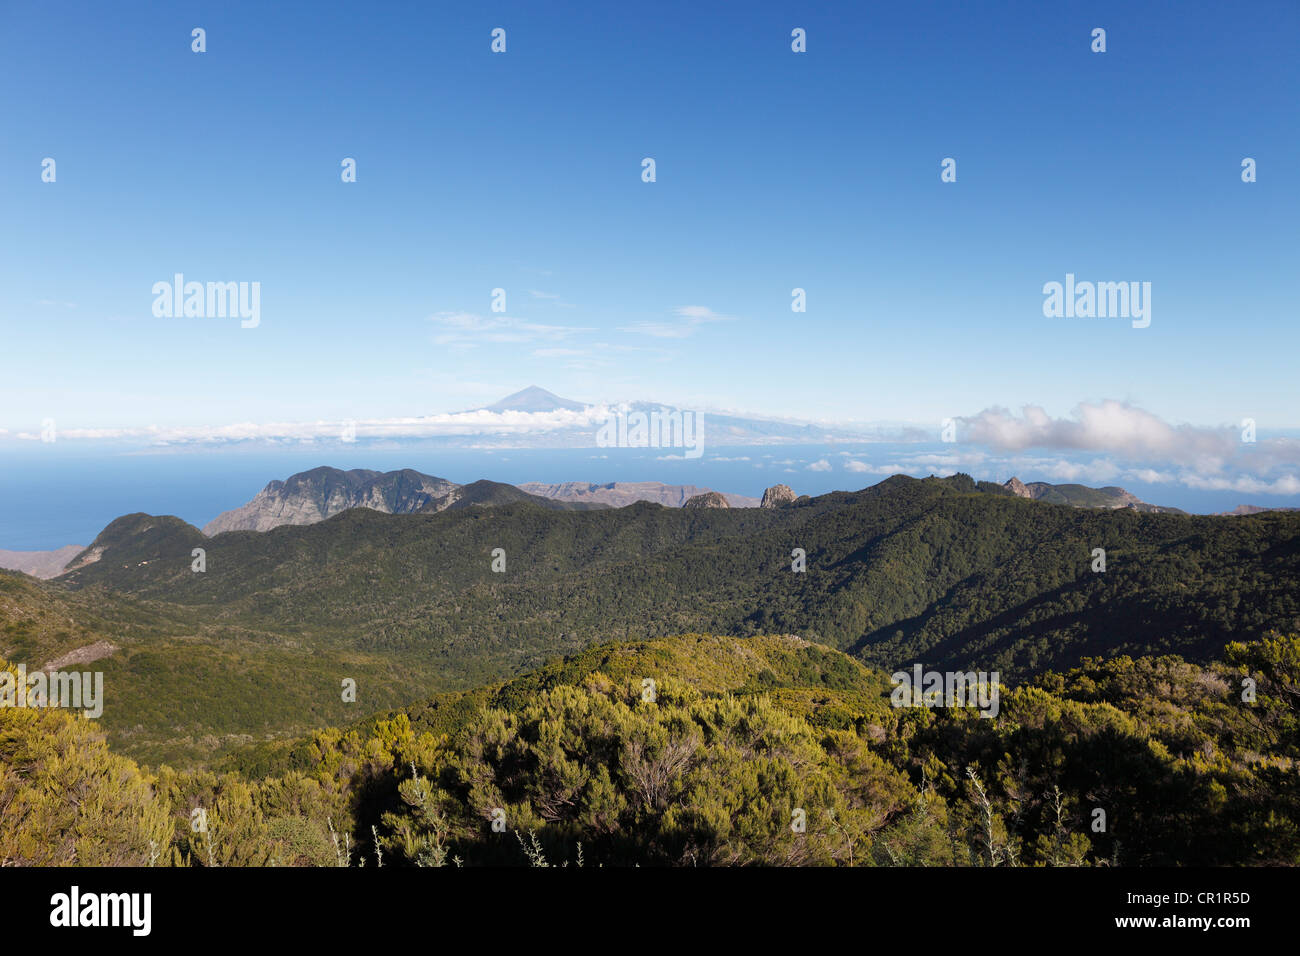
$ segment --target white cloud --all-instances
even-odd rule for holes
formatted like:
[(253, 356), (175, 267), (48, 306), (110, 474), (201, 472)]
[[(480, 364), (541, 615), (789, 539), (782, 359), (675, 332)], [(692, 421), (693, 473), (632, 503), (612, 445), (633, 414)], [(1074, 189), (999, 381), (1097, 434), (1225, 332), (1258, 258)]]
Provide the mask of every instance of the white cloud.
[(693, 334), (701, 326), (707, 323), (731, 320), (735, 317), (718, 313), (706, 306), (694, 305), (680, 306), (673, 311), (680, 321), (667, 321), (645, 322), (623, 328), (622, 331), (662, 338), (684, 338)]
[(1034, 447), (1081, 450), (1094, 450), (1131, 456), (1186, 462), (1224, 459), (1233, 455), (1241, 446), (1239, 430), (1229, 426), (1219, 428), (1168, 424), (1155, 415), (1123, 402), (1107, 400), (1097, 403), (1083, 403), (1075, 408), (1070, 419), (1051, 418), (1040, 406), (1025, 405), (1019, 418), (1003, 408), (989, 408), (972, 417), (958, 418), (964, 426), (960, 439), (1006, 451), (1019, 451)]
[(696, 322), (726, 320), (731, 318), (730, 316), (722, 315), (705, 306), (689, 305), (676, 308), (674, 312), (678, 315)]
[(575, 304), (563, 300), (559, 294), (545, 292), (538, 290), (528, 290), (530, 295), (536, 299), (553, 302), (556, 306), (571, 308)]
[[(1124, 472), (1118, 463), (1106, 458), (1096, 458), (1089, 461), (1074, 461), (1062, 458), (1044, 458), (1029, 456), (1020, 456), (1008, 459), (994, 461), (992, 466), (1009, 476), (1013, 474), (1025, 480), (1045, 480), (1057, 483), (1080, 483), (1103, 484), (1119, 478)], [(1026, 474), (1034, 477), (1025, 478)]]
[(823, 458), (812, 463), (807, 466), (808, 470), (819, 472), (827, 472), (831, 471), (831, 464), (827, 459)]
[(632, 326), (624, 327), (620, 330), (627, 332), (646, 335), (658, 338), (686, 338), (696, 330), (693, 325), (676, 325), (665, 323), (639, 323)]
[(1104, 453), (1091, 461), (1068, 457), (1011, 456), (1007, 458), (981, 457), (976, 448), (955, 450), (954, 454), (989, 471), (996, 469), (1030, 480), (1100, 484), (1134, 481), (1149, 484), (1178, 484), (1195, 489), (1283, 495), (1297, 493), (1296, 463), (1300, 463), (1300, 442), (1286, 436), (1243, 442), (1241, 429), (1235, 425), (1212, 426), (1172, 425), (1153, 414), (1125, 402), (1106, 400), (1078, 405), (1067, 419), (1052, 418), (1039, 406), (1025, 406), (1019, 417), (1001, 408), (989, 408), (976, 415), (957, 419), (963, 426), (958, 435), (963, 446), (984, 446), (997, 451), (1021, 452), (1035, 447), (1064, 453), (1094, 451)]
[(925, 469), (931, 472), (946, 469), (966, 469), (986, 461), (988, 457), (983, 451), (976, 449), (965, 449), (957, 452), (915, 454), (903, 456), (902, 460), (908, 463), (908, 467), (914, 469)]
[[(346, 424), (354, 424), (357, 439), (413, 439), (454, 436), (530, 434), (568, 429), (590, 430), (592, 434), (611, 413), (609, 407), (597, 404), (578, 411), (523, 412), (519, 411), (493, 412), (481, 410), (413, 417), (335, 421), (256, 423), (248, 422), (214, 426), (119, 428), (63, 428), (58, 431), (58, 440), (143, 440), (154, 444), (217, 443), (259, 440), (275, 442), (339, 439)], [(39, 441), (38, 433), (18, 432), (14, 438)]]
[(556, 341), (593, 329), (543, 324), (502, 315), (485, 316), (466, 312), (440, 312), (428, 317), (439, 329), (433, 340), (436, 345), (463, 348), (471, 348), (484, 344), (508, 344), (529, 343), (541, 340)]
[(1222, 491), (1229, 490), (1251, 494), (1294, 495), (1300, 494), (1300, 478), (1290, 474), (1281, 476), (1271, 481), (1263, 480), (1247, 475), (1232, 477), (1207, 477), (1191, 474), (1182, 476), (1183, 483), (1197, 489)]
[(1134, 470), (1133, 475), (1140, 482), (1151, 484), (1156, 484), (1169, 483), (1175, 480), (1174, 475), (1147, 468)]
[(853, 461), (846, 464), (846, 469), (851, 472), (884, 476), (900, 474), (926, 475), (932, 473), (933, 469), (921, 468), (899, 462), (890, 464), (874, 465), (857, 461)]

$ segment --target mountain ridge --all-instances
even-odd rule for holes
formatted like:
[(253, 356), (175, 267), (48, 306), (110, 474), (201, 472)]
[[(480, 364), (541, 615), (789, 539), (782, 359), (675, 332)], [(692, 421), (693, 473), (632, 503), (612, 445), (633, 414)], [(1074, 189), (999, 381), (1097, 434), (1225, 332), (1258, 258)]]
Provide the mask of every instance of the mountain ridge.
[(51, 579), (61, 574), (69, 562), (85, 549), (86, 545), (66, 545), (57, 549), (25, 551), (17, 550), (0, 550), (0, 569), (18, 571), (42, 579)]
[[(1289, 584), (1300, 574), (1300, 515), (1284, 513), (1234, 519), (1089, 508), (1045, 508), (959, 474), (948, 479), (895, 476), (867, 489), (803, 498), (772, 508), (669, 508), (642, 502), (621, 509), (557, 510), (525, 498), (490, 508), (463, 508), (401, 517), (355, 508), (313, 525), (224, 534), (210, 539), (177, 518), (127, 515), (111, 524), (61, 580), (74, 589), (98, 584), (140, 599), (200, 608), (206, 620), (273, 631), (292, 621), (295, 629), (398, 653), (434, 654), (457, 673), (479, 677), (533, 665), (550, 654), (575, 650), (602, 636), (648, 637), (691, 629), (719, 633), (796, 633), (888, 666), (924, 657), (941, 665), (1027, 671), (1076, 662), (1081, 654), (1134, 652), (1146, 646), (1203, 659), (1236, 633), (1254, 634), (1264, 625), (1294, 627), (1300, 611)], [(197, 545), (207, 549), (207, 574), (191, 573), (190, 550)], [(507, 572), (493, 573), (488, 556), (499, 547), (508, 557)], [(791, 573), (791, 547), (805, 551), (807, 573)], [(1091, 571), (1096, 547), (1108, 552), (1106, 574)]]
[[(681, 507), (693, 499), (717, 493), (731, 508), (755, 508), (763, 503), (757, 498), (691, 485), (670, 485), (660, 482), (525, 482), (514, 486), (485, 479), (464, 486), (408, 468), (382, 472), (366, 469), (341, 470), (323, 465), (280, 480), (272, 480), (246, 504), (219, 514), (201, 529), (208, 536), (235, 530), (266, 531), (281, 525), (310, 525), (352, 508), (366, 508), (386, 514), (430, 514), (451, 508), (532, 499), (544, 506), (565, 508), (622, 507), (638, 502), (653, 502), (669, 507)], [(1148, 504), (1120, 487), (1093, 488), (1076, 484), (1024, 483), (1014, 476), (1000, 486), (985, 482), (989, 489), (1032, 500), (1084, 508), (1130, 509), (1146, 513), (1185, 514), (1179, 509)], [(544, 401), (552, 394), (532, 386), (520, 393), (523, 402)], [(786, 496), (785, 485), (766, 491), (763, 501), (775, 493)]]
[(654, 502), (669, 507), (680, 507), (688, 500), (701, 494), (720, 493), (732, 508), (757, 507), (760, 499), (732, 493), (718, 492), (691, 484), (683, 485), (671, 485), (656, 481), (603, 483), (571, 481), (557, 483), (527, 482), (516, 485), (523, 491), (544, 497), (570, 501), (593, 501), (607, 504), (613, 507), (621, 507), (640, 501)]
[(1220, 516), (1234, 516), (1253, 515), (1268, 512), (1289, 512), (1300, 511), (1299, 507), (1277, 506), (1261, 506), (1246, 504), (1242, 504), (1230, 511), (1217, 512), (1216, 514)]
[(1044, 482), (1034, 482), (1024, 483), (1014, 476), (1001, 485), (1005, 491), (1018, 497), (1083, 508), (1127, 508), (1145, 513), (1187, 514), (1183, 510), (1171, 507), (1149, 504), (1119, 486), (1108, 486), (1097, 488), (1073, 483), (1055, 484)]
[(534, 498), (542, 507), (577, 508), (595, 506), (550, 500), (528, 494), (512, 486), (483, 479), (464, 486), (408, 468), (385, 472), (362, 469), (343, 470), (324, 465), (286, 478), (271, 481), (247, 503), (218, 515), (203, 527), (203, 533), (210, 536), (229, 531), (267, 531), (280, 526), (313, 524), (352, 508), (365, 508), (387, 514), (428, 514), (448, 509)]

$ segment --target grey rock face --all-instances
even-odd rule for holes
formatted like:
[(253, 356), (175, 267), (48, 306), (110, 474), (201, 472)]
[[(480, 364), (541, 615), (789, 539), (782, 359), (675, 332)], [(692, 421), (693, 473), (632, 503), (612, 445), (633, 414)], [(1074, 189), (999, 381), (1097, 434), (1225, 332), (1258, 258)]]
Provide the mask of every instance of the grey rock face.
[(459, 485), (409, 469), (384, 473), (359, 469), (349, 471), (323, 467), (294, 475), (284, 481), (272, 481), (248, 503), (218, 516), (202, 529), (209, 536), (227, 531), (240, 530), (264, 531), (284, 524), (303, 525), (315, 523), (352, 508), (363, 507), (389, 514), (405, 514), (443, 510), (454, 502)]
[(730, 506), (727, 500), (722, 494), (715, 492), (709, 492), (691, 497), (681, 507), (688, 509), (723, 508), (729, 508)]
[(1027, 498), (1033, 498), (1034, 496), (1026, 486), (1018, 478), (1014, 476), (1004, 483), (1003, 487), (1018, 497)]
[(85, 546), (69, 545), (55, 550), (45, 551), (14, 551), (0, 550), (0, 568), (22, 572), (38, 578), (47, 579), (55, 577), (62, 573), (68, 563), (83, 550)]
[(768, 488), (764, 493), (760, 507), (765, 508), (772, 508), (781, 507), (792, 503), (797, 499), (791, 488), (783, 483)]

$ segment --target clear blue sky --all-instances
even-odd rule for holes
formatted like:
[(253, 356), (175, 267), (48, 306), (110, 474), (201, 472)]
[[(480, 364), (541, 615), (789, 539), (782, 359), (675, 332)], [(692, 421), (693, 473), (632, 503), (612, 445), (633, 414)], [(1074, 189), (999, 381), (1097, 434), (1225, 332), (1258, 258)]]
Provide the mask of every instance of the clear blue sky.
[[(814, 418), (924, 421), (1033, 402), (1060, 416), (1082, 401), (1128, 400), (1172, 422), (1300, 425), (1296, 402), (1300, 59), (1300, 4), (1048, 3), (1009, 3), (709, 4), (6, 3), (0, 16), (0, 427), (174, 425), (425, 414), (479, 405), (532, 382), (580, 400), (639, 398)], [(1044, 319), (1041, 286), (1070, 272), (1083, 279), (1152, 282), (1152, 326), (1135, 331), (1125, 319)], [(155, 319), (151, 286), (179, 271), (195, 281), (260, 281), (262, 325), (245, 331), (235, 319)], [(492, 288), (507, 289), (509, 323), (489, 311)], [(790, 312), (791, 287), (807, 289), (808, 313)], [(358, 160), (358, 183), (340, 183), (342, 158)], [(807, 29), (808, 53), (790, 52), (791, 28)], [(942, 158), (957, 158), (958, 182), (940, 183)], [(190, 29), (206, 28), (208, 52), (191, 53)], [(507, 29), (507, 53), (489, 52), (492, 28)], [(1091, 28), (1107, 29), (1107, 53), (1090, 52)], [(1259, 182), (1241, 183), (1240, 161), (1256, 158)], [(659, 181), (642, 183), (640, 161), (655, 157)], [(40, 182), (45, 156), (57, 160), (57, 183)], [(455, 328), (431, 316), (480, 315)], [(694, 322), (679, 309), (729, 318)]]

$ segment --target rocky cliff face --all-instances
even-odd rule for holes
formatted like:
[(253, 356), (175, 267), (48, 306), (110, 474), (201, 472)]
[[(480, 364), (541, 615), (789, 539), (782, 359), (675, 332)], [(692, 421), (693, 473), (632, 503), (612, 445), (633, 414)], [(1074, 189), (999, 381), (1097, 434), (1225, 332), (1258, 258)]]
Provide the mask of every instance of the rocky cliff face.
[(203, 528), (206, 535), (236, 530), (264, 531), (282, 525), (304, 525), (318, 522), (348, 509), (361, 507), (392, 514), (404, 514), (442, 510), (454, 503), (459, 486), (452, 482), (408, 469), (384, 473), (359, 469), (349, 471), (323, 467), (294, 475), (284, 481), (272, 481), (248, 503), (218, 516)]
[(485, 481), (463, 486), (412, 470), (381, 472), (357, 469), (349, 471), (323, 467), (297, 474), (284, 481), (272, 481), (250, 501), (213, 519), (202, 530), (209, 536), (233, 530), (266, 531), (281, 525), (310, 525), (352, 508), (367, 508), (389, 514), (431, 513), (477, 504), (496, 504), (511, 500), (529, 500), (553, 507), (568, 509), (621, 507), (645, 500), (672, 508), (685, 506), (689, 500), (702, 496), (716, 496), (724, 501), (723, 507), (758, 507), (758, 499), (732, 494), (725, 494), (691, 485), (669, 485), (659, 482), (614, 482), (603, 484), (580, 482), (548, 483), (529, 482), (514, 487)]
[[(552, 510), (586, 510), (607, 507), (598, 503), (552, 499), (525, 492), (516, 486), (484, 480), (461, 485), (409, 469), (387, 472), (360, 470), (343, 471), (325, 466), (292, 476), (284, 481), (272, 481), (248, 503), (218, 516), (202, 529), (206, 536), (237, 530), (265, 531), (284, 525), (309, 525), (351, 509), (364, 508), (388, 514), (432, 514), (452, 509), (530, 503)], [(83, 565), (98, 558), (89, 552), (77, 560)]]
[(1018, 478), (1013, 476), (1002, 486), (1012, 494), (1019, 497), (1032, 499), (1034, 496), (1025, 485)]
[(61, 573), (69, 562), (84, 550), (84, 546), (70, 545), (56, 550), (44, 551), (14, 551), (0, 550), (0, 568), (18, 571), (43, 579), (53, 578)]
[[(531, 494), (563, 501), (600, 503), (615, 507), (623, 507), (639, 501), (646, 501), (670, 507), (682, 507), (689, 499), (714, 491), (692, 485), (670, 485), (659, 482), (642, 482), (614, 482), (603, 484), (580, 482), (549, 483), (531, 482), (518, 485), (520, 489)], [(759, 503), (758, 499), (729, 493), (716, 493), (723, 496), (730, 507), (756, 507)]]
[(772, 508), (781, 507), (792, 503), (797, 499), (791, 488), (783, 483), (768, 488), (764, 493), (761, 502), (761, 508)]
[(727, 500), (722, 494), (715, 492), (709, 492), (691, 497), (681, 507), (688, 509), (729, 508), (730, 506)]

